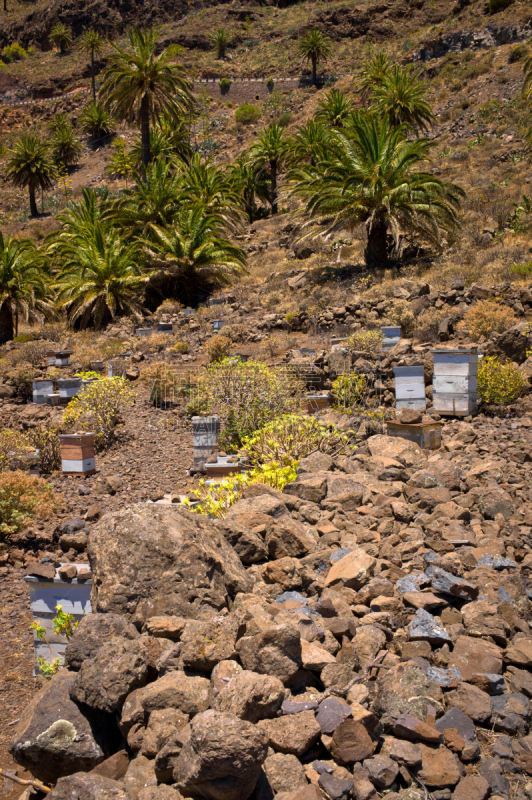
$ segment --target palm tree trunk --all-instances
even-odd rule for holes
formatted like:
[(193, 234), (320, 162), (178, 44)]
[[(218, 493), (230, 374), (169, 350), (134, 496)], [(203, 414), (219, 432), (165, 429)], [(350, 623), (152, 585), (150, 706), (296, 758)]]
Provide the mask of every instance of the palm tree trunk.
[(317, 60), (316, 55), (312, 55), (311, 57), (312, 61), (312, 81), (314, 85), (316, 85), (317, 79)]
[(96, 104), (96, 97), (95, 76), (94, 53), (93, 49), (92, 51), (91, 49), (91, 71), (92, 87), (93, 99)]
[(271, 197), (272, 213), (273, 215), (277, 214), (278, 210), (277, 197), (277, 159), (270, 160), (271, 184)]
[(13, 339), (14, 334), (13, 325), (13, 318), (10, 304), (8, 300), (5, 300), (0, 307), (0, 345), (3, 345), (7, 342)]
[(386, 220), (382, 217), (375, 217), (370, 227), (369, 220), (366, 224), (368, 237), (367, 246), (365, 252), (365, 259), (367, 267), (376, 268), (385, 266), (388, 260), (387, 245), (387, 227)]
[(30, 212), (30, 217), (38, 217), (38, 211), (36, 203), (35, 193), (35, 189), (34, 185), (30, 183), (28, 188), (29, 188)]
[(150, 108), (149, 97), (146, 93), (141, 100), (141, 145), (142, 161), (144, 169), (149, 164), (150, 158)]

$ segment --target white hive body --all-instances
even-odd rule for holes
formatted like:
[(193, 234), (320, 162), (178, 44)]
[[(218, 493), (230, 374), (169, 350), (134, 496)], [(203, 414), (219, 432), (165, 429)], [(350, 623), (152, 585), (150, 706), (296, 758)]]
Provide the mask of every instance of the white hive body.
[(53, 380), (33, 380), (33, 403), (38, 404), (46, 404), (47, 402), (48, 395), (52, 394), (54, 390), (54, 384)]
[(478, 352), (475, 348), (471, 350), (433, 350), (434, 363), (433, 386), (433, 404), (435, 412), (442, 415), (457, 416), (467, 416), (477, 411), (477, 390)]
[(383, 339), (382, 344), (382, 348), (383, 352), (387, 352), (391, 350), (395, 345), (399, 343), (401, 336), (401, 330), (400, 326), (387, 326), (382, 328)]
[(396, 403), (396, 409), (409, 408), (423, 411), (426, 407), (425, 385), (424, 376), (424, 368), (421, 364), (420, 366), (398, 367), (394, 368)]
[(215, 461), (218, 453), (218, 445), (220, 433), (220, 418), (216, 415), (202, 417), (196, 416), (192, 418), (193, 434), (193, 455), (194, 467), (202, 469), (206, 462)]

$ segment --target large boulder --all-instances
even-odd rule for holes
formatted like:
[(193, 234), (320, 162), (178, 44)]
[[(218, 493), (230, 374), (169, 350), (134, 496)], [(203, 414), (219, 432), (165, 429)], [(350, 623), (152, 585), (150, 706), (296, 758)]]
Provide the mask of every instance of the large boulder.
[(134, 690), (145, 685), (147, 681), (149, 661), (147, 652), (143, 644), (146, 640), (142, 638), (134, 640), (117, 637), (107, 642), (99, 649), (97, 657), (83, 662), (70, 691), (73, 700), (103, 711), (112, 712), (120, 710), (127, 695)]
[(499, 336), (496, 343), (496, 348), (511, 360), (518, 363), (523, 363), (526, 359), (526, 355), (532, 344), (532, 339), (526, 323), (521, 323), (508, 329)]
[(72, 775), (60, 778), (57, 784), (47, 797), (57, 800), (128, 800), (128, 795), (123, 783), (101, 775), (93, 773), (78, 772)]
[(115, 614), (103, 614), (93, 613), (85, 616), (81, 619), (67, 645), (65, 653), (65, 662), (71, 670), (79, 670), (83, 662), (93, 658), (101, 647), (112, 638), (119, 637), (126, 639), (134, 639), (140, 636), (137, 630), (125, 617)]
[(89, 543), (89, 557), (94, 578), (91, 601), (94, 611), (124, 614), (139, 628), (150, 616), (173, 615), (190, 618), (211, 617), (213, 612), (223, 609), (237, 593), (252, 591), (252, 582), (236, 553), (213, 523), (204, 516), (168, 506), (152, 506), (139, 504), (105, 516), (91, 531)]
[(253, 792), (268, 751), (267, 737), (258, 727), (231, 714), (209, 710), (196, 716), (191, 723), (191, 736), (185, 744), (177, 760), (174, 772), (174, 779), (180, 792), (186, 797), (199, 798), (207, 798), (211, 800), (247, 800)]
[(88, 771), (107, 758), (113, 751), (118, 732), (108, 716), (79, 705), (70, 699), (70, 691), (77, 675), (67, 671), (60, 671), (44, 686), (28, 705), (15, 730), (9, 749), (15, 761), (28, 770), (36, 777), (46, 783), (55, 783), (59, 778), (81, 771)]

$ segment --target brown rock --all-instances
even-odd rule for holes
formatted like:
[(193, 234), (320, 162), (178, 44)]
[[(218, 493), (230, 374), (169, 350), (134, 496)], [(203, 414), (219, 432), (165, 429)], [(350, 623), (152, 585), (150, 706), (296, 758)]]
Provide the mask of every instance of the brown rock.
[(336, 663), (335, 657), (316, 642), (309, 642), (303, 639), (301, 640), (302, 662), (303, 667), (312, 671), (316, 671), (320, 672), (328, 663)]
[(439, 744), (441, 740), (441, 735), (432, 725), (423, 722), (409, 714), (403, 713), (398, 718), (393, 728), (393, 732), (396, 736), (413, 741), (422, 741)]
[(410, 767), (417, 767), (422, 762), (422, 752), (420, 747), (408, 741), (404, 741), (394, 738), (388, 746), (388, 751), (391, 758), (400, 764)]
[(463, 750), (466, 743), (463, 737), (461, 736), (456, 728), (445, 728), (443, 732), (443, 743), (453, 752), (460, 754)]
[(327, 585), (338, 583), (346, 587), (357, 590), (367, 583), (372, 575), (376, 563), (376, 559), (366, 553), (363, 549), (357, 548), (335, 563), (331, 568), (327, 576), (326, 581)]
[(321, 729), (316, 719), (313, 711), (304, 711), (297, 714), (286, 715), (275, 719), (263, 720), (258, 723), (259, 728), (264, 731), (268, 738), (269, 744), (276, 751), (287, 754), (291, 754), (301, 757), (311, 746), (317, 742), (321, 734)]
[(334, 732), (332, 739), (330, 750), (335, 760), (342, 765), (348, 765), (369, 758), (374, 752), (378, 744), (373, 741), (367, 730), (362, 724), (351, 719), (347, 719), (338, 726)]
[(459, 636), (454, 646), (448, 668), (458, 668), (464, 680), (468, 681), (473, 673), (485, 673), (502, 674), (502, 650), (491, 642), (466, 636)]
[(528, 668), (532, 667), (532, 638), (524, 636), (519, 636), (519, 638), (516, 637), (510, 646), (506, 650), (504, 654), (504, 658), (506, 662)]
[(446, 694), (446, 702), (448, 706), (457, 707), (477, 723), (484, 723), (490, 718), (492, 710), (492, 703), (489, 695), (477, 687), (465, 682), (459, 682), (456, 689)]
[(59, 577), (63, 580), (72, 580), (77, 578), (77, 567), (73, 564), (64, 564), (59, 568), (58, 573)]
[(469, 775), (462, 779), (456, 787), (452, 796), (452, 800), (486, 800), (491, 791), (490, 784), (480, 775)]
[(216, 694), (212, 705), (216, 710), (230, 713), (255, 724), (260, 720), (275, 716), (281, 707), (285, 694), (284, 686), (277, 677), (270, 675), (263, 675), (250, 671), (244, 670), (232, 677)]
[(285, 625), (274, 626), (254, 636), (241, 638), (237, 644), (237, 649), (242, 665), (248, 670), (277, 677), (284, 683), (294, 676), (301, 665), (301, 641), (300, 636), (296, 628), (290, 625)]
[(91, 774), (95, 774), (117, 781), (124, 777), (127, 771), (129, 764), (129, 757), (126, 750), (121, 750), (108, 758), (99, 764), (91, 770)]
[(423, 783), (430, 787), (441, 787), (454, 786), (460, 779), (462, 770), (460, 762), (456, 755), (442, 745), (436, 749), (431, 748), (421, 744), (422, 756), (422, 766), (418, 773), (419, 780)]

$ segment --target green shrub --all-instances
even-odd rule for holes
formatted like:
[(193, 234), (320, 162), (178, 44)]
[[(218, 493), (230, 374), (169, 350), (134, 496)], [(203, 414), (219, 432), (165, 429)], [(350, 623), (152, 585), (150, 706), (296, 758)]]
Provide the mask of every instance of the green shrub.
[(529, 278), (532, 274), (532, 260), (528, 262), (521, 264), (515, 264), (511, 266), (511, 271), (523, 278)]
[(477, 386), (478, 395), (483, 403), (497, 405), (505, 405), (514, 402), (524, 391), (528, 383), (526, 377), (510, 362), (503, 362), (496, 357), (484, 357), (479, 363), (478, 371)]
[(16, 343), (27, 343), (35, 340), (36, 336), (32, 334), (21, 334), (21, 335), (14, 337), (13, 342)]
[(4, 62), (9, 63), (22, 60), (26, 58), (27, 54), (26, 50), (19, 44), (16, 42), (3, 48), (1, 55)]
[(408, 336), (414, 329), (416, 320), (409, 304), (406, 300), (395, 300), (392, 304), (391, 308), (387, 316), (389, 316), (390, 324), (400, 326), (401, 328), (401, 336)]
[(284, 111), (280, 116), (278, 121), (278, 125), (281, 127), (286, 127), (290, 124), (292, 116), (290, 111)]
[(528, 47), (523, 43), (519, 43), (521, 44), (517, 44), (511, 48), (509, 53), (508, 60), (509, 63), (514, 63), (525, 58), (528, 52)]
[(289, 370), (271, 368), (260, 362), (242, 362), (226, 359), (221, 362), (211, 364), (206, 370), (199, 374), (192, 405), (187, 406), (187, 412), (191, 413), (192, 407), (201, 408), (203, 412), (219, 414), (222, 422), (222, 430), (220, 438), (220, 447), (229, 452), (234, 452), (242, 446), (242, 441), (282, 414), (296, 413), (300, 411), (300, 399), (305, 390), (305, 386), (295, 373)]
[(223, 95), (225, 93), (230, 89), (231, 84), (231, 80), (228, 78), (222, 78), (219, 82), (219, 86)]
[(95, 443), (98, 449), (102, 449), (110, 444), (114, 437), (116, 429), (121, 420), (121, 411), (125, 406), (133, 404), (135, 394), (125, 378), (114, 377), (112, 378), (104, 378), (85, 387), (70, 403), (64, 415), (63, 419), (65, 426), (69, 427), (79, 422), (84, 429), (96, 433)]
[(381, 350), (382, 346), (383, 336), (382, 331), (376, 330), (356, 330), (348, 339), (348, 346), (350, 350), (372, 354)]
[(344, 408), (349, 408), (358, 406), (363, 399), (367, 384), (367, 380), (365, 374), (348, 373), (344, 373), (337, 378), (333, 383), (333, 395), (337, 406)]
[(33, 448), (39, 450), (39, 460), (40, 470), (45, 473), (51, 473), (61, 468), (61, 450), (58, 429), (42, 426), (29, 430), (27, 436), (28, 440)]
[(495, 13), (504, 10), (513, 4), (514, 0), (489, 0), (488, 4), (488, 8), (491, 13)]
[(27, 454), (34, 449), (30, 445), (26, 436), (22, 432), (10, 429), (0, 430), (0, 472), (13, 467), (18, 462), (22, 461)]
[(322, 423), (313, 417), (293, 414), (286, 414), (275, 419), (250, 436), (243, 439), (243, 448), (251, 463), (255, 464), (276, 462), (287, 465), (316, 451), (336, 455), (350, 445), (352, 437), (344, 434), (334, 425), (329, 425)]
[(257, 107), (249, 103), (245, 103), (238, 108), (235, 113), (235, 120), (237, 124), (242, 125), (254, 124), (261, 118), (261, 112)]
[(192, 494), (201, 502), (193, 507), (188, 499), (184, 503), (193, 513), (202, 513), (218, 519), (223, 519), (232, 505), (240, 499), (245, 488), (253, 484), (261, 483), (281, 491), (285, 485), (294, 481), (297, 476), (297, 461), (289, 465), (281, 466), (276, 462), (254, 469), (242, 474), (236, 474), (227, 478), (213, 486), (207, 487), (205, 480), (200, 481), (199, 490), (193, 490)]
[(47, 519), (53, 516), (58, 510), (60, 506), (60, 499), (55, 496), (52, 486), (48, 484), (43, 480), (19, 470), (12, 472), (4, 472), (0, 474), (0, 534), (6, 536), (15, 533), (25, 527), (32, 518)]
[(174, 354), (184, 354), (188, 353), (189, 348), (189, 344), (186, 342), (177, 341), (173, 346), (169, 348), (169, 351)]

